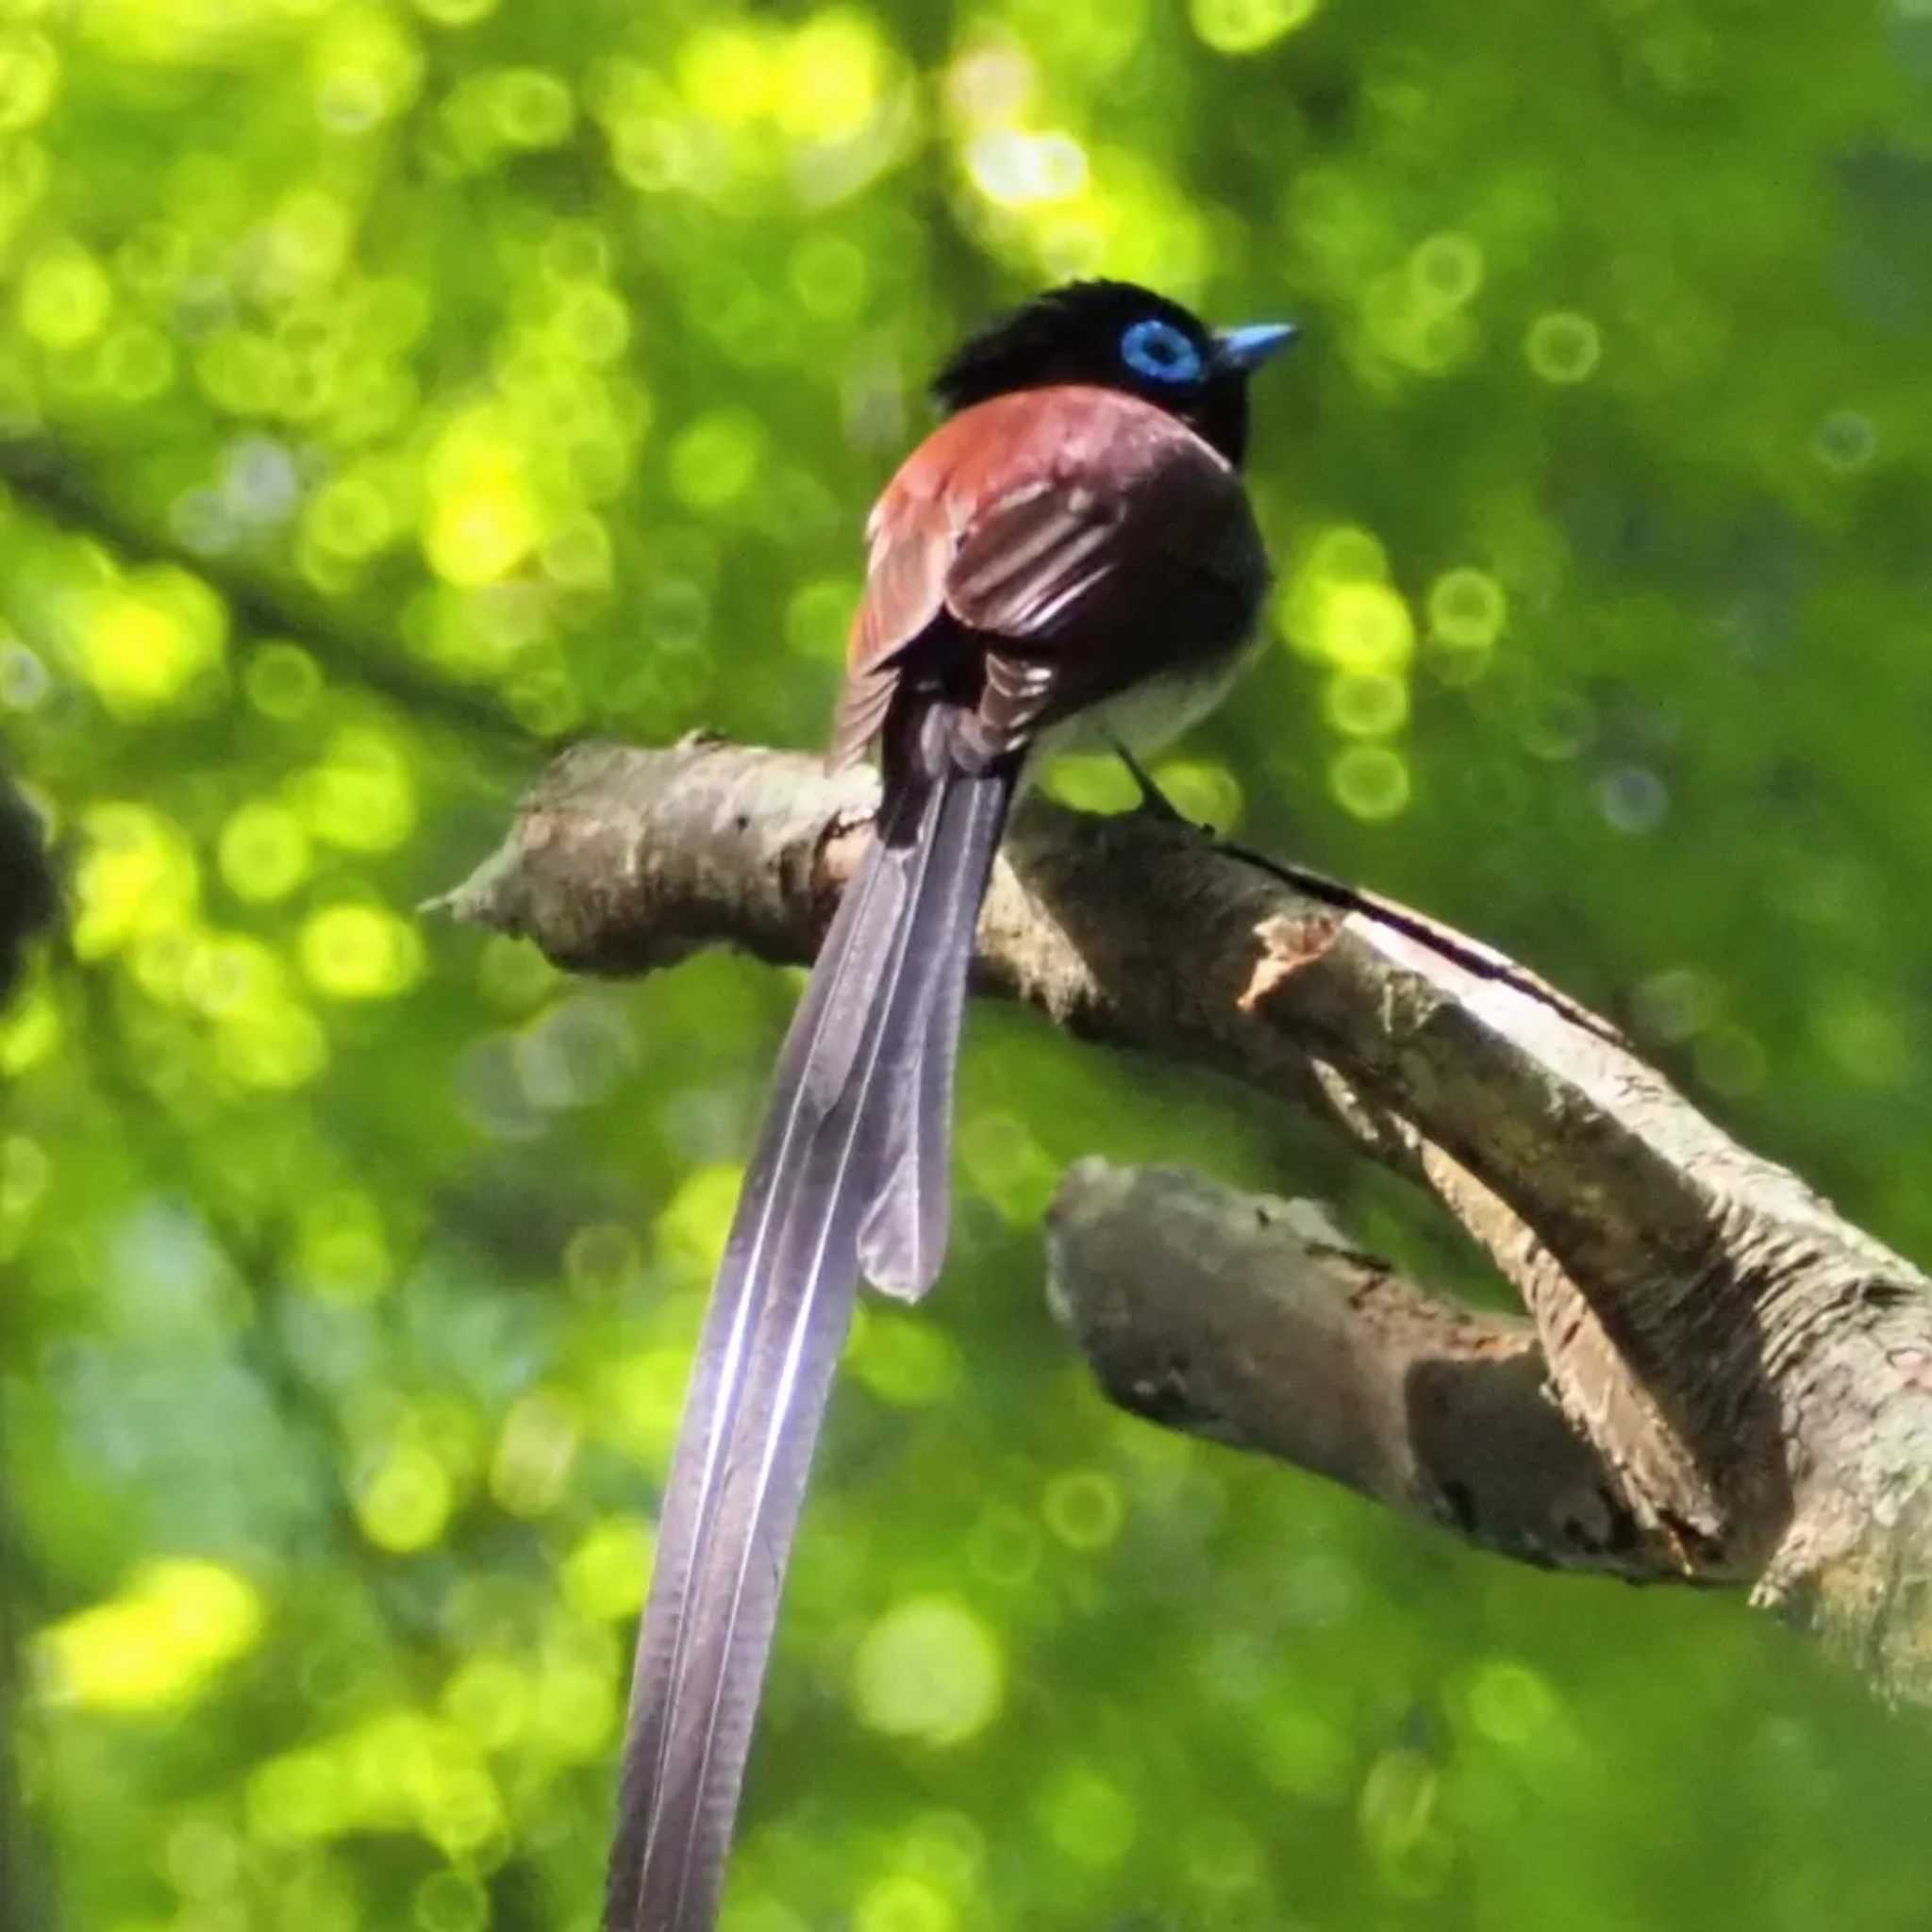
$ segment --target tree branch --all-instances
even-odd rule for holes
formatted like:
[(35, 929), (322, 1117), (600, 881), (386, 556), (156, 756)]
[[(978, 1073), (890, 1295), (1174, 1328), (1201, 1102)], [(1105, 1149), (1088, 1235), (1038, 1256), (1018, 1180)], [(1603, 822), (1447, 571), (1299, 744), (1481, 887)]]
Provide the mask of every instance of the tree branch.
[(220, 595), (242, 626), (262, 636), (292, 638), (308, 646), (337, 675), (382, 696), (419, 718), (437, 719), (480, 743), (525, 754), (544, 746), (543, 736), (524, 725), (491, 695), (414, 667), (388, 633), (360, 635), (344, 626), (340, 611), (287, 574), (272, 572), (235, 555), (212, 557), (158, 532), (115, 500), (109, 489), (90, 484), (77, 458), (58, 445), (42, 441), (0, 441), (0, 480), (31, 513), (59, 527), (92, 536), (127, 560), (175, 566), (203, 579)]
[(1679, 1574), (1675, 1545), (1641, 1523), (1608, 1484), (1599, 1455), (1566, 1424), (1545, 1393), (1546, 1364), (1528, 1322), (1456, 1307), (1401, 1279), (1386, 1261), (1353, 1248), (1314, 1204), (1231, 1192), (1177, 1168), (1123, 1169), (1091, 1158), (1070, 1170), (1049, 1219), (1050, 1298), (1112, 1402), (1166, 1425), (1288, 1460), (1519, 1560), (1649, 1580)]
[[(1053, 1234), (1058, 1292), (1106, 1381), (1129, 1395), (1189, 1337), (1171, 1417), (1283, 1454), (1520, 1557), (1698, 1581), (1746, 1583), (1849, 1651), (1888, 1689), (1932, 1702), (1932, 1284), (1781, 1170), (1730, 1141), (1598, 1021), (1490, 948), (1370, 895), (1224, 849), (1146, 816), (1091, 819), (1032, 799), (1015, 819), (981, 920), (981, 989), (1023, 999), (1080, 1036), (1211, 1068), (1313, 1111), (1361, 1151), (1417, 1182), (1475, 1239), (1524, 1299), (1527, 1324), (1483, 1323), (1335, 1253), (1235, 1233), (1256, 1205), (1172, 1178), (1075, 1170)], [(828, 780), (805, 758), (693, 739), (660, 752), (586, 744), (558, 758), (526, 798), (502, 851), (440, 905), (458, 917), (532, 937), (560, 964), (593, 972), (647, 972), (717, 941), (786, 961), (807, 958), (862, 844), (873, 783), (863, 773)], [(1181, 1265), (1171, 1224), (1183, 1215), (1202, 1242), (1198, 1264)], [(1528, 1446), (1551, 1461), (1541, 1485), (1515, 1465)], [(1538, 1424), (1532, 1390), (1546, 1381), (1557, 1407)]]

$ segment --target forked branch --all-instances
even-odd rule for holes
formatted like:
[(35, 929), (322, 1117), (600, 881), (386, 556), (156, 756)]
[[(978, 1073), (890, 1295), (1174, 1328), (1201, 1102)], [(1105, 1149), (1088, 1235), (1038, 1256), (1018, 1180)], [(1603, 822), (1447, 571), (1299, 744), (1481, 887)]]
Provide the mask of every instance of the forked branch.
[[(1288, 1457), (1517, 1557), (1646, 1578), (1742, 1584), (1831, 1639), (1891, 1693), (1932, 1704), (1932, 1283), (1782, 1170), (1732, 1142), (1595, 1018), (1487, 946), (1369, 895), (1231, 850), (1146, 815), (1094, 819), (1035, 799), (1015, 819), (980, 924), (981, 990), (1024, 1000), (1079, 1036), (1208, 1067), (1318, 1115), (1357, 1149), (1418, 1183), (1479, 1242), (1524, 1304), (1524, 1321), (1478, 1316), (1411, 1285), (1283, 1208), (1164, 1170), (1131, 1174), (1083, 1162), (1064, 1184), (1051, 1230), (1055, 1302), (1113, 1397), (1169, 1423)], [(558, 758), (525, 799), (501, 851), (439, 905), (458, 918), (532, 938), (560, 965), (596, 973), (645, 973), (714, 942), (805, 961), (860, 849), (874, 792), (865, 773), (828, 778), (808, 758), (694, 738), (659, 751), (584, 744)]]

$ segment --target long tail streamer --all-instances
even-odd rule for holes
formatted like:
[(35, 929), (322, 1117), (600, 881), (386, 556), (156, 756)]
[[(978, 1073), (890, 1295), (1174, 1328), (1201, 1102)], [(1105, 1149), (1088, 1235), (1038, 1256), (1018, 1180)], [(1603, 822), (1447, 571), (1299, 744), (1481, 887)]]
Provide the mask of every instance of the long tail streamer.
[(953, 1073), (978, 906), (1012, 793), (1014, 773), (1001, 770), (907, 783), (891, 804), (833, 923), (781, 1054), (772, 1107), (749, 1168), (710, 1302), (660, 1518), (651, 1590), (639, 1641), (606, 1910), (606, 1932), (706, 1932), (713, 1924), (788, 1556), (803, 1503), (808, 1468), (862, 1269), (892, 1292), (919, 1294), (936, 1274), (945, 1241)]

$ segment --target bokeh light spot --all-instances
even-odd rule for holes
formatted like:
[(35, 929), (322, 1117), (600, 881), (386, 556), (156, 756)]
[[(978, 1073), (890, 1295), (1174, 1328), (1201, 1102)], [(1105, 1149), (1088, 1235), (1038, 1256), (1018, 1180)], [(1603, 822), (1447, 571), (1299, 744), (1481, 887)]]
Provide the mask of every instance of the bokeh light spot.
[(671, 487), (679, 499), (695, 511), (717, 510), (743, 496), (758, 474), (763, 460), (764, 434), (758, 420), (743, 410), (728, 409), (708, 413), (687, 427), (675, 441), (669, 457)]
[(309, 46), (309, 72), (319, 118), (327, 128), (346, 134), (363, 133), (400, 113), (413, 99), (421, 81), (422, 55), (413, 38), (391, 13), (373, 4), (349, 4), (333, 12)]
[(523, 67), (505, 70), (492, 77), (490, 93), (493, 123), (501, 138), (511, 145), (532, 149), (554, 146), (568, 138), (575, 122), (575, 107), (569, 88), (559, 77), (541, 68)]
[(263, 270), (275, 284), (287, 291), (318, 289), (329, 283), (342, 268), (348, 256), (354, 234), (352, 213), (340, 198), (319, 186), (306, 186), (288, 194), (278, 202), (261, 238), (268, 258)]
[(1329, 766), (1330, 790), (1338, 802), (1355, 817), (1372, 823), (1388, 821), (1399, 815), (1409, 803), (1411, 787), (1407, 764), (1402, 755), (1386, 746), (1356, 743), (1338, 752)]
[(1426, 300), (1458, 306), (1471, 300), (1481, 286), (1486, 267), (1481, 244), (1473, 237), (1457, 231), (1444, 231), (1432, 235), (1417, 245), (1409, 259), (1409, 271), (1418, 291)]
[(99, 346), (97, 367), (102, 389), (119, 402), (129, 406), (153, 400), (169, 388), (175, 379), (176, 365), (174, 347), (160, 332), (141, 322), (129, 322), (111, 327)]
[(628, 345), (631, 334), (630, 312), (624, 301), (612, 290), (591, 283), (579, 283), (571, 287), (559, 299), (552, 325), (575, 354), (591, 363), (601, 364), (615, 361)]
[(812, 15), (793, 32), (785, 50), (775, 97), (778, 121), (785, 132), (798, 140), (817, 142), (846, 141), (859, 132), (874, 113), (885, 84), (887, 51), (872, 19), (857, 11), (838, 7)]
[(16, 641), (0, 641), (0, 704), (11, 709), (28, 711), (38, 707), (47, 696), (53, 681), (43, 658)]
[(1034, 92), (1038, 77), (1035, 65), (1023, 42), (994, 27), (986, 27), (971, 40), (946, 70), (944, 80), (946, 104), (962, 121), (972, 125), (1011, 121), (1027, 104)]
[[(1355, 525), (1329, 525), (1315, 537), (1276, 594), (1273, 613), (1277, 632), (1303, 655), (1361, 670), (1400, 671), (1412, 644), (1412, 624), (1389, 582), (1389, 561), (1382, 543), (1371, 531)], [(1353, 656), (1339, 660), (1333, 653), (1339, 648)]]
[(1151, 774), (1156, 785), (1181, 816), (1195, 824), (1209, 826), (1224, 833), (1233, 828), (1241, 819), (1244, 802), (1241, 782), (1228, 767), (1217, 761), (1198, 759), (1163, 759)]
[(974, 1819), (958, 1810), (941, 1809), (927, 1811), (915, 1818), (900, 1840), (899, 1862), (902, 1869), (930, 1876), (956, 1893), (967, 1891), (976, 1884), (987, 1861), (988, 1846), (985, 1833)]
[(1504, 629), (1507, 614), (1507, 599), (1497, 578), (1478, 568), (1463, 566), (1443, 573), (1431, 585), (1425, 604), (1431, 639), (1459, 651), (1485, 652), (1494, 644)]
[(16, 1222), (29, 1214), (50, 1185), (54, 1164), (42, 1145), (26, 1135), (11, 1135), (0, 1143), (0, 1222)]
[(846, 321), (861, 310), (871, 281), (871, 269), (864, 250), (853, 240), (835, 234), (808, 234), (794, 247), (791, 259), (791, 286), (805, 308), (827, 321)]
[(1645, 765), (1625, 764), (1603, 773), (1595, 787), (1596, 802), (1602, 817), (1613, 829), (1630, 836), (1641, 836), (1657, 829), (1667, 815), (1670, 804), (1670, 791), (1660, 775)]
[(1761, 1090), (1770, 1070), (1769, 1057), (1762, 1042), (1752, 1032), (1738, 1024), (1721, 1024), (1711, 1027), (1697, 1040), (1691, 1058), (1697, 1079), (1716, 1093), (1730, 1098), (1743, 1098)]
[(629, 1227), (615, 1222), (595, 1222), (579, 1227), (572, 1234), (564, 1253), (564, 1276), (575, 1293), (592, 1299), (611, 1299), (623, 1294), (635, 1280), (641, 1259), (640, 1244)]
[(1356, 738), (1383, 738), (1400, 729), (1407, 721), (1409, 708), (1408, 686), (1404, 679), (1377, 672), (1340, 671), (1329, 679), (1324, 698), (1324, 715), (1333, 728), (1343, 735)]
[(1117, 1539), (1124, 1521), (1125, 1507), (1118, 1480), (1097, 1470), (1074, 1470), (1057, 1474), (1046, 1486), (1041, 1510), (1050, 1531), (1071, 1548), (1089, 1552), (1106, 1548)]
[(424, 549), (431, 567), (446, 581), (464, 589), (495, 583), (509, 575), (530, 555), (543, 534), (522, 445), (500, 427), (490, 411), (476, 410), (458, 420), (441, 437), (425, 469), (430, 502), (424, 529)]
[(813, 660), (838, 665), (843, 662), (849, 625), (861, 591), (856, 580), (843, 575), (811, 580), (795, 591), (787, 607), (784, 631), (789, 647)]
[(219, 601), (199, 581), (181, 572), (165, 569), (142, 573), (88, 601), (82, 631), (82, 670), (108, 710), (119, 717), (140, 717), (190, 693), (199, 678), (219, 669), (224, 658), (225, 614)]
[(323, 688), (323, 676), (312, 656), (299, 645), (275, 641), (261, 645), (249, 655), (242, 673), (243, 689), (251, 705), (266, 716), (285, 721), (301, 717), (310, 708)]
[(540, 549), (539, 561), (546, 576), (560, 586), (575, 591), (601, 591), (609, 589), (614, 576), (611, 539), (604, 522), (587, 510), (566, 516), (555, 525)]
[(976, 1520), (967, 1542), (966, 1559), (974, 1573), (993, 1584), (1008, 1588), (1024, 1582), (1039, 1571), (1042, 1551), (1042, 1538), (1033, 1518), (1004, 1503), (990, 1504)]
[[(284, 976), (279, 957), (262, 941), (243, 935), (210, 933), (184, 937), (186, 944), (144, 944), (136, 959), (136, 973), (158, 998), (176, 997), (208, 1018), (227, 1019), (242, 1015), (280, 995)], [(173, 989), (152, 984), (148, 975), (155, 954), (162, 952), (173, 956), (171, 964), (176, 968)]]
[(239, 1834), (212, 1815), (190, 1813), (167, 1832), (163, 1857), (168, 1879), (188, 1897), (213, 1902), (233, 1890), (242, 1875), (245, 1847)]
[(957, 1351), (946, 1336), (931, 1324), (896, 1314), (889, 1308), (874, 1307), (855, 1336), (850, 1354), (850, 1364), (858, 1380), (879, 1399), (899, 1407), (932, 1407), (956, 1394), (961, 1376)]
[(317, 910), (303, 923), (297, 942), (302, 970), (312, 986), (328, 997), (346, 1000), (386, 998), (405, 991), (420, 975), (423, 964), (421, 941), (415, 928), (383, 908), (365, 904), (341, 904)]
[(704, 118), (728, 126), (755, 121), (768, 111), (779, 83), (778, 50), (774, 34), (751, 25), (735, 22), (705, 25), (689, 36), (678, 52), (676, 69), (680, 89), (689, 104)]
[(539, 1390), (518, 1399), (507, 1414), (490, 1468), (490, 1487), (492, 1497), (507, 1513), (530, 1520), (548, 1512), (561, 1501), (580, 1440), (575, 1407), (556, 1393)]
[(130, 939), (178, 924), (198, 901), (199, 873), (192, 851), (174, 824), (145, 808), (129, 804), (107, 803), (89, 808), (80, 821), (82, 854), (75, 874), (76, 911), (72, 941), (80, 958), (97, 958), (125, 944)]
[(296, 1274), (303, 1289), (320, 1299), (341, 1306), (367, 1304), (386, 1292), (394, 1275), (394, 1262), (380, 1209), (366, 1191), (334, 1188), (306, 1203), (300, 1215), (295, 1251)]
[(1400, 1748), (1385, 1752), (1370, 1770), (1358, 1803), (1358, 1822), (1369, 1852), (1384, 1887), (1405, 1898), (1425, 1898), (1439, 1892), (1448, 1877), (1454, 1857), (1454, 1843), (1436, 1820), (1441, 1781), (1433, 1763), (1418, 1750)]
[(715, 1271), (742, 1185), (743, 1170), (735, 1164), (718, 1163), (702, 1167), (690, 1174), (657, 1217), (656, 1233), (658, 1245), (667, 1257), (682, 1263), (693, 1276), (708, 1281)]
[(1875, 1089), (1898, 1086), (1916, 1074), (1916, 1061), (1911, 1030), (1897, 1008), (1860, 986), (1842, 987), (1819, 1008), (1814, 1024), (1820, 1042), (1847, 1078)]
[(287, 1753), (262, 1761), (249, 1777), (245, 1794), (245, 1806), (251, 1835), (269, 1843), (296, 1844), (325, 1840), (338, 1834), (351, 1824), (346, 1791), (337, 1767), (328, 1754), (319, 1749)]
[(1817, 457), (1827, 468), (1843, 475), (1869, 465), (1877, 451), (1878, 434), (1870, 417), (1857, 410), (1841, 409), (1827, 415), (1820, 425), (1812, 442)]
[(1204, 42), (1218, 52), (1238, 55), (1256, 53), (1308, 21), (1317, 9), (1318, 0), (1191, 0), (1190, 12), (1194, 30)]
[(655, 1467), (666, 1462), (682, 1410), (691, 1365), (688, 1348), (660, 1346), (625, 1356), (600, 1366), (593, 1378), (594, 1398), (591, 1409), (599, 1435), (647, 1465)]
[(395, 740), (386, 732), (367, 727), (346, 727), (332, 736), (324, 761), (298, 775), (290, 788), (292, 801), (312, 836), (351, 851), (385, 851), (402, 842), (415, 827), (415, 802), (410, 766)]
[[(548, 1641), (534, 1688), (530, 1730), (531, 1742), (559, 1761), (580, 1761), (601, 1756), (618, 1718), (618, 1677), (612, 1650), (601, 1626), (592, 1630), (574, 1620), (569, 1641)], [(598, 1640), (588, 1647), (582, 1641), (587, 1635)]]
[(1402, 596), (1387, 585), (1363, 581), (1332, 583), (1320, 600), (1313, 636), (1318, 654), (1343, 670), (1362, 674), (1392, 675), (1403, 670), (1412, 658), (1415, 637), (1413, 619)]
[(875, 1621), (859, 1642), (854, 1664), (853, 1697), (858, 1716), (870, 1728), (938, 1746), (958, 1745), (981, 1732), (997, 1715), (1003, 1697), (1004, 1658), (995, 1633), (958, 1598), (934, 1595), (905, 1599)]
[(126, 1593), (65, 1619), (41, 1633), (37, 1643), (53, 1700), (94, 1708), (141, 1709), (188, 1701), (197, 1695), (213, 1674), (258, 1643), (266, 1620), (259, 1593), (232, 1570), (201, 1560), (169, 1559), (152, 1563), (136, 1574)]
[(1514, 1659), (1502, 1658), (1487, 1661), (1475, 1672), (1467, 1688), (1466, 1702), (1472, 1723), (1483, 1736), (1507, 1748), (1520, 1749), (1532, 1744), (1548, 1732), (1559, 1714), (1556, 1694), (1542, 1675)]
[(614, 1621), (636, 1615), (644, 1601), (654, 1538), (649, 1524), (641, 1517), (620, 1515), (602, 1519), (578, 1541), (565, 1559), (561, 1575), (564, 1599), (577, 1614), (591, 1621)]
[(38, 985), (24, 994), (16, 991), (5, 1010), (0, 1012), (0, 1074), (15, 1076), (51, 1058), (61, 1045), (64, 1030), (60, 1009), (44, 985)]
[(0, 133), (16, 133), (44, 118), (58, 91), (60, 71), (59, 55), (44, 34), (19, 25), (0, 29)]
[(1064, 1767), (1036, 1797), (1035, 1813), (1045, 1838), (1066, 1859), (1091, 1870), (1106, 1870), (1119, 1864), (1128, 1854), (1138, 1834), (1138, 1812), (1130, 1797), (1116, 1783), (1088, 1764), (1076, 1763)]
[(308, 875), (310, 869), (310, 844), (299, 817), (281, 805), (257, 800), (239, 808), (223, 826), (217, 843), (217, 866), (225, 884), (236, 896), (252, 903), (266, 903), (284, 897)]
[(483, 19), (495, 10), (499, 0), (412, 0), (415, 9), (435, 25), (453, 28), (468, 26)]
[(860, 1896), (855, 1916), (855, 1932), (952, 1932), (958, 1919), (948, 1895), (927, 1879), (902, 1872), (880, 1879), (869, 1886)]
[(974, 1110), (962, 1117), (958, 1131), (959, 1159), (975, 1189), (987, 1196), (1012, 1225), (1037, 1226), (1060, 1181), (1059, 1168), (1022, 1119), (1009, 1111)]
[(113, 289), (105, 269), (88, 250), (69, 239), (50, 244), (27, 263), (20, 278), (15, 307), (25, 332), (50, 349), (73, 349), (99, 333), (112, 308)]
[(396, 538), (403, 525), (397, 507), (370, 475), (353, 472), (331, 478), (310, 499), (304, 516), (305, 530), (314, 542), (334, 556), (358, 561), (380, 551)]
[(1050, 758), (1043, 783), (1045, 791), (1058, 801), (1078, 810), (1111, 814), (1130, 809), (1137, 801), (1139, 791), (1122, 760), (1111, 753), (1098, 754), (1064, 754)]
[(1524, 354), (1532, 373), (1547, 382), (1562, 385), (1580, 383), (1591, 375), (1601, 359), (1602, 346), (1599, 327), (1590, 317), (1574, 311), (1559, 310), (1540, 315), (1532, 324), (1524, 340)]
[(1011, 128), (994, 128), (974, 138), (966, 151), (967, 173), (980, 192), (995, 204), (1017, 207), (1062, 201), (1080, 193), (1088, 183), (1089, 166), (1086, 152), (1073, 137), (1062, 132), (1029, 133)]
[(408, 1554), (429, 1547), (441, 1539), (454, 1504), (454, 1489), (448, 1474), (427, 1448), (405, 1438), (391, 1448), (354, 1496), (354, 1511), (366, 1538), (377, 1546), (396, 1554)]
[(215, 1042), (217, 1058), (223, 1069), (242, 1085), (269, 1091), (289, 1091), (305, 1084), (320, 1072), (327, 1060), (326, 1034), (308, 1008), (285, 997), (275, 997), (253, 1004), (225, 1019)]
[(443, 1714), (485, 1749), (501, 1750), (514, 1743), (523, 1733), (530, 1718), (531, 1689), (529, 1673), (507, 1657), (486, 1654), (466, 1658), (447, 1681), (440, 1701)]

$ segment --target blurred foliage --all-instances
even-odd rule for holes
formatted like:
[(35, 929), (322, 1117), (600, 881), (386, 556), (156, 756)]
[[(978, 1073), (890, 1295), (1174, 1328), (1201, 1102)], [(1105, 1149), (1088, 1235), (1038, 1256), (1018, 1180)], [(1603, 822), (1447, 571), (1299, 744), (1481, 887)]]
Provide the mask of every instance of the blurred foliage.
[[(591, 1927), (596, 1907), (629, 1628), (694, 1327), (791, 985), (723, 957), (633, 988), (570, 984), (521, 948), (417, 923), (412, 908), (483, 854), (551, 742), (592, 728), (658, 741), (694, 724), (794, 742), (826, 711), (868, 499), (927, 419), (918, 379), (962, 326), (1042, 280), (1094, 269), (1152, 280), (1224, 319), (1297, 315), (1307, 343), (1258, 387), (1254, 486), (1281, 571), (1268, 644), (1237, 702), (1162, 769), (1189, 807), (1464, 924), (1612, 1009), (1725, 1121), (1910, 1252), (1932, 1257), (1932, 948), (1923, 905), (1932, 412), (1932, 10), (1922, 1), (1615, 0), (1386, 9), (1328, 0), (1041, 0), (730, 8), (696, 0), (0, 0), (0, 717), (64, 866), (72, 919), (0, 1018), (8, 1607), (25, 1640), (16, 1757), (61, 1923), (119, 1932)], [(1387, 1185), (1199, 1081), (1102, 1060), (1014, 1014), (978, 1014), (963, 1074), (961, 1225), (945, 1291), (919, 1314), (872, 1307), (857, 1336), (794, 1575), (732, 1885), (735, 1932), (1137, 1928), (1921, 1927), (1932, 1881), (1932, 1749), (1740, 1604), (1544, 1577), (1482, 1559), (1320, 1485), (1109, 1414), (1042, 1310), (1037, 1217), (1069, 1158), (1189, 1158), (1237, 1182), (1333, 1194), (1367, 1238), (1477, 1293), (1481, 1272)], [(1083, 803), (1125, 803), (1118, 773), (1084, 763), (1054, 781)]]

